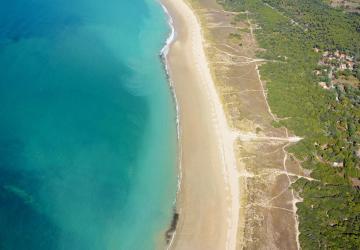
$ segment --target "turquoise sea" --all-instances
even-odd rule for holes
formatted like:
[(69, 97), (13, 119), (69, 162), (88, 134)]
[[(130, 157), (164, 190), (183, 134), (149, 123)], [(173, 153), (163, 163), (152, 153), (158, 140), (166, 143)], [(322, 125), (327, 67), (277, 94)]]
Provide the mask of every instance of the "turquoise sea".
[(157, 242), (163, 240), (164, 232), (170, 224), (177, 186), (176, 151), (176, 112), (159, 54), (169, 33), (167, 18), (156, 0), (0, 0), (0, 250), (121, 250), (139, 250), (154, 249)]

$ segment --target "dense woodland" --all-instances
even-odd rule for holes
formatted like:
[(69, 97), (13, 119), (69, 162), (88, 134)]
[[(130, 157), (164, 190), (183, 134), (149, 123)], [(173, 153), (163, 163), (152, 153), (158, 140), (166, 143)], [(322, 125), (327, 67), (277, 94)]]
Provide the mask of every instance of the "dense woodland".
[[(300, 223), (300, 244), (303, 249), (360, 249), (360, 149), (360, 97), (359, 82), (352, 84), (336, 84), (332, 89), (325, 89), (319, 86), (319, 80), (314, 71), (319, 65), (323, 51), (340, 51), (354, 58), (355, 62), (353, 71), (344, 73), (353, 75), (355, 81), (360, 74), (359, 62), (360, 44), (360, 15), (329, 7), (326, 1), (316, 0), (225, 0), (221, 2), (227, 10), (245, 12), (258, 27), (255, 32), (260, 47), (264, 49), (257, 56), (276, 61), (262, 65), (260, 71), (263, 79), (267, 84), (269, 102), (272, 110), (280, 118), (285, 118), (273, 126), (286, 126), (290, 131), (305, 139), (288, 149), (299, 159), (303, 161), (302, 166), (310, 170), (311, 176), (317, 181), (309, 181), (303, 178), (294, 183), (293, 188), (303, 197), (303, 202), (297, 204)], [(245, 14), (239, 13), (239, 19)]]

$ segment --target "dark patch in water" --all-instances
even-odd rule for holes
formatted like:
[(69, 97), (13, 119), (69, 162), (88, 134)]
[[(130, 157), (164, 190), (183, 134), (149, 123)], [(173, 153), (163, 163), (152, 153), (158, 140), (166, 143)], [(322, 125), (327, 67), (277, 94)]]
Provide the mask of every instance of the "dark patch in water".
[(179, 218), (179, 212), (178, 214), (174, 208), (174, 210), (173, 215), (170, 227), (166, 232), (165, 235), (166, 240), (166, 244), (169, 244), (176, 230), (177, 225)]

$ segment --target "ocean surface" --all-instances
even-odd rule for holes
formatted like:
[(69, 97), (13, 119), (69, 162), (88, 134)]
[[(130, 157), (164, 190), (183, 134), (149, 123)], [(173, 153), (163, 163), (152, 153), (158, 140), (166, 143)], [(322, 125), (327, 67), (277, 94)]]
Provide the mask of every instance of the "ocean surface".
[(164, 237), (164, 232), (170, 224), (177, 186), (176, 151), (176, 112), (159, 54), (169, 33), (167, 18), (156, 0), (10, 0), (0, 0), (0, 250), (117, 250), (142, 250), (153, 249)]

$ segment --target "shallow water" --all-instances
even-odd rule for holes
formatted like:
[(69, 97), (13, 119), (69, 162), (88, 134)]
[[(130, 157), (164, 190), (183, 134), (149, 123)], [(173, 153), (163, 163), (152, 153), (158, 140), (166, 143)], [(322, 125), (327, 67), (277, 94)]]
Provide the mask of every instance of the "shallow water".
[(162, 239), (162, 233), (170, 223), (172, 204), (175, 198), (176, 186), (176, 114), (162, 64), (158, 55), (169, 32), (164, 14), (155, 0), (108, 1), (88, 0), (16, 0), (10, 1), (0, 0), (0, 249), (48, 249), (127, 249), (153, 249), (157, 240)]

